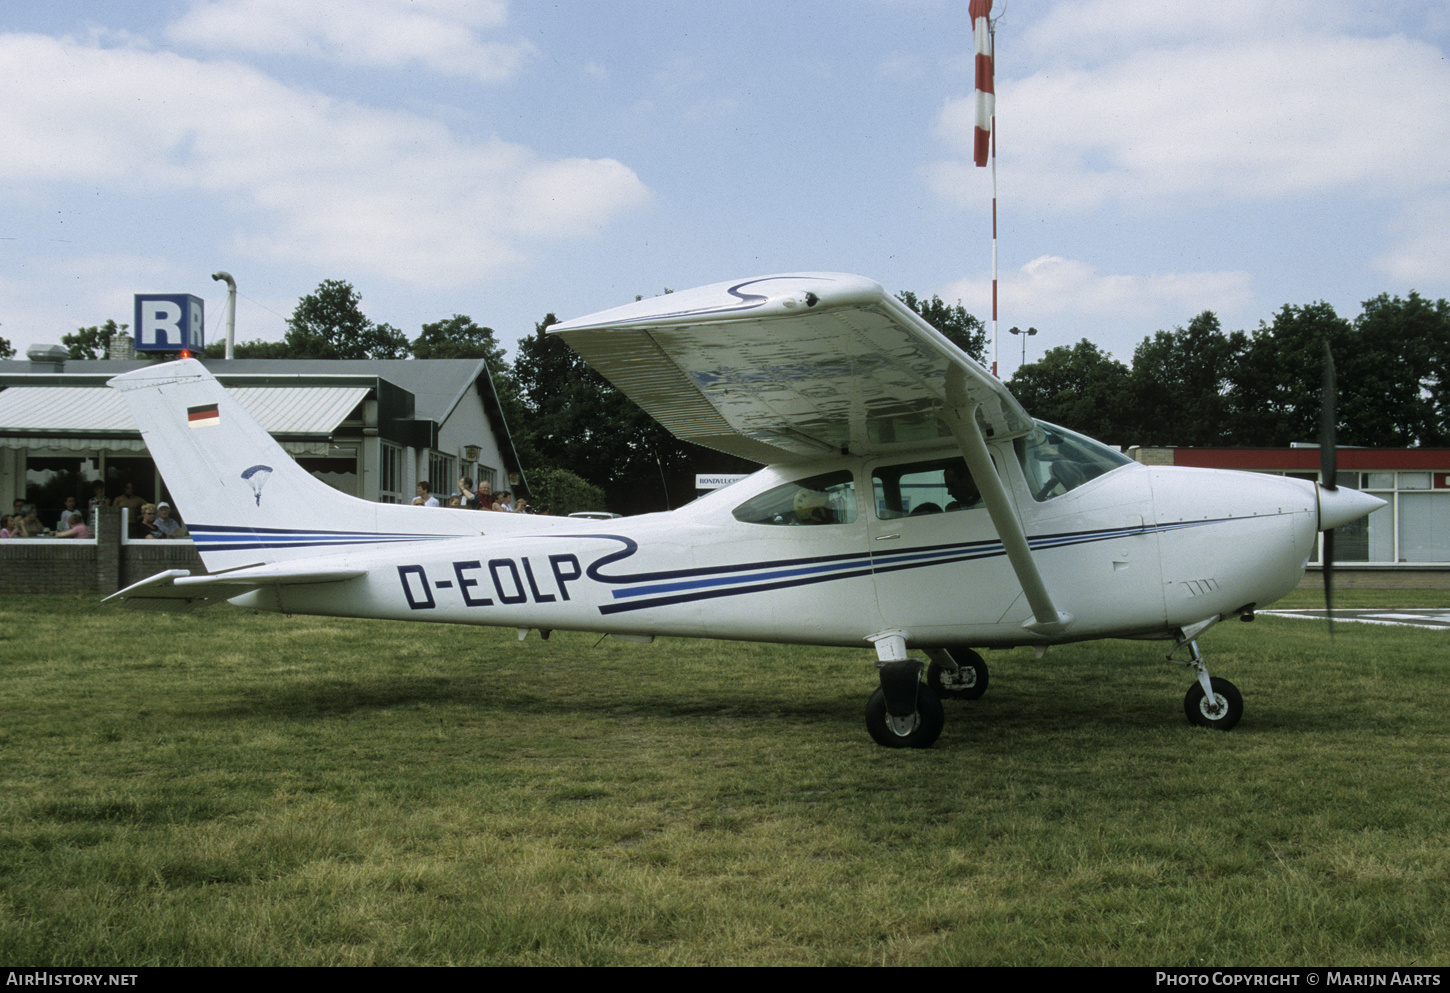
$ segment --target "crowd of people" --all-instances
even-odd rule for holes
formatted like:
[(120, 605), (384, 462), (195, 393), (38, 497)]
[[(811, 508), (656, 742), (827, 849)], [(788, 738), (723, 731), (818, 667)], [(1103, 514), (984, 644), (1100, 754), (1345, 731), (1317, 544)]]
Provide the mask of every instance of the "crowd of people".
[[(461, 477), (458, 481), (458, 490), (448, 497), (446, 506), (454, 508), (529, 514), (549, 514), (547, 508), (537, 510), (529, 506), (525, 498), (504, 490), (496, 494), (491, 492), (491, 485), (487, 480), (481, 481), (476, 489), (472, 477)], [(433, 495), (430, 481), (424, 480), (417, 484), (413, 505), (431, 507), (445, 506), (439, 498)]]
[[(93, 485), (93, 495), (83, 513), (75, 496), (65, 496), (62, 508), (43, 514), (33, 502), (17, 498), (13, 505), (13, 513), (0, 515), (0, 538), (94, 538), (94, 513), (97, 508), (108, 505), (129, 510), (128, 537), (133, 540), (158, 540), (190, 537), (178, 513), (166, 502), (152, 503), (135, 493), (133, 483), (124, 483), (123, 492), (112, 499), (107, 499), (104, 482), (97, 480)], [(45, 522), (54, 520), (53, 527)]]
[[(177, 511), (167, 502), (152, 503), (135, 493), (133, 484), (125, 482), (122, 492), (113, 498), (107, 498), (105, 484), (98, 479), (93, 485), (93, 495), (83, 513), (75, 496), (65, 496), (63, 506), (54, 512), (42, 514), (34, 504), (23, 499), (15, 499), (12, 514), (0, 515), (0, 538), (94, 538), (94, 510), (107, 505), (128, 509), (128, 537), (133, 540), (187, 538), (189, 534)], [(430, 483), (426, 480), (418, 482), (413, 505), (433, 507), (446, 506), (465, 509), (528, 514), (549, 514), (547, 508), (536, 510), (522, 497), (505, 490), (493, 494), (489, 481), (482, 481), (476, 488), (471, 477), (461, 477), (458, 481), (458, 490), (447, 497), (445, 502), (433, 495)], [(47, 526), (46, 522), (54, 520), (54, 526)]]

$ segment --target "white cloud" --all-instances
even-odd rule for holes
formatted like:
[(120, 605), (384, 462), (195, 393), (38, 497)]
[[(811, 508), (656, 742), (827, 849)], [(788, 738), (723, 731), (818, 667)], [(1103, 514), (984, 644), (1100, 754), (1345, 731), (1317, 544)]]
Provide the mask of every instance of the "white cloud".
[(1450, 282), (1450, 195), (1414, 201), (1390, 228), (1399, 241), (1374, 261), (1375, 268), (1396, 280), (1414, 286)]
[[(1450, 171), (1450, 64), (1437, 47), (1398, 35), (1370, 38), (1299, 31), (1302, 7), (1296, 5), (1278, 31), (1241, 31), (1214, 5), (1171, 6), (1174, 17), (1149, 18), (1133, 32), (1131, 17), (1103, 20), (1101, 30), (1120, 25), (1141, 44), (1087, 69), (1058, 59), (1019, 79), (999, 65), (997, 96), (1002, 187), (1015, 197), (1050, 210), (1089, 210), (1117, 204), (1144, 206), (1214, 199), (1253, 201), (1353, 189), (1361, 193), (1396, 194), (1443, 186)], [(962, 202), (962, 189), (979, 190), (980, 184), (967, 185), (975, 104), (969, 97), (947, 101), (938, 120), (938, 131), (960, 158), (936, 163), (927, 172), (932, 189), (947, 201)], [(1039, 32), (1053, 38), (1098, 22), (1097, 15), (1060, 13)], [(1203, 19), (1223, 30), (1196, 30)], [(1259, 27), (1267, 13), (1248, 18)]]
[[(1015, 270), (999, 274), (999, 305), (1002, 312), (1023, 315), (1016, 323), (1067, 315), (1079, 318), (1117, 318), (1135, 322), (1157, 320), (1180, 322), (1204, 310), (1238, 311), (1253, 303), (1252, 281), (1248, 273), (1237, 271), (1215, 272), (1165, 273), (1145, 276), (1099, 273), (1093, 265), (1084, 261), (1044, 255)], [(986, 301), (989, 313), (991, 289), (990, 277), (973, 277), (952, 283), (940, 295), (946, 300)]]
[(1336, 4), (1330, 0), (1281, 0), (1269, 5), (1257, 0), (1217, 0), (1213, 3), (1166, 3), (1161, 0), (1072, 0), (1058, 4), (1025, 31), (1024, 40), (1033, 59), (1065, 64), (1084, 64), (1106, 60), (1144, 47), (1280, 37), (1290, 31), (1342, 29), (1363, 20), (1363, 5)]
[(494, 82), (514, 77), (537, 49), (528, 41), (480, 41), (475, 32), (500, 27), (507, 21), (507, 2), (500, 0), (308, 0), (202, 0), (167, 29), (167, 37), (174, 41), (226, 50), (306, 56), (355, 66), (392, 67), (419, 64), (438, 72)]
[(470, 144), (439, 123), (412, 114), (381, 110), (282, 85), (256, 70), (233, 63), (205, 63), (170, 54), (130, 49), (105, 49), (39, 36), (0, 35), (0, 60), (8, 96), (0, 105), (0, 177), (29, 192), (52, 190), (64, 182), (150, 194), (200, 193), (248, 209), (256, 221), (234, 235), (239, 244), (255, 252), (351, 271), (360, 268), (425, 285), (454, 285), (495, 275), (520, 261), (531, 239), (566, 238), (593, 233), (615, 216), (648, 202), (649, 192), (632, 170), (612, 159), (545, 160), (528, 148), (496, 140)]

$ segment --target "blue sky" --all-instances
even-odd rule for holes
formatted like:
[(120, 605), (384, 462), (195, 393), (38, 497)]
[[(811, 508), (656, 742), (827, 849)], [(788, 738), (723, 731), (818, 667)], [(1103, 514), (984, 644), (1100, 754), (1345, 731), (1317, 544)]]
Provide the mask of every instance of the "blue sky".
[[(462, 313), (494, 328), (508, 349), (548, 311), (568, 319), (670, 289), (774, 272), (829, 269), (870, 275), (890, 289), (959, 300), (985, 320), (990, 316), (990, 173), (971, 166), (971, 34), (966, 0), (726, 0), (722, 3), (462, 0), (56, 2), (0, 11), (0, 258), (0, 333), (20, 350), (110, 318), (129, 324), (134, 293), (193, 293), (206, 299), (209, 337), (220, 335), (225, 293), (209, 274), (228, 269), (239, 282), (238, 338), (279, 339), (295, 302), (327, 278), (352, 282), (369, 317), (417, 336), (422, 323)], [(1037, 2), (997, 0), (1001, 373), (1010, 377), (1021, 353), (1007, 326), (1038, 327), (1027, 355), (1087, 338), (1126, 362), (1140, 339), (1214, 309), (1228, 329), (1254, 328), (1284, 304), (1327, 300), (1347, 317), (1378, 292), (1450, 297), (1450, 17), (1434, 2)]]

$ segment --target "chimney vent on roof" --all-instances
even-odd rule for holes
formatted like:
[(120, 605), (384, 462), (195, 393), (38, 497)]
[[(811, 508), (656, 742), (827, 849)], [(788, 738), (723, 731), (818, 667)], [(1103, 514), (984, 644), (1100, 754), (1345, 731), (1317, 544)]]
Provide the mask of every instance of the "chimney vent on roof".
[(65, 362), (68, 357), (68, 350), (60, 345), (44, 345), (36, 344), (27, 349), (26, 355), (31, 364), (32, 371), (39, 372), (63, 372)]

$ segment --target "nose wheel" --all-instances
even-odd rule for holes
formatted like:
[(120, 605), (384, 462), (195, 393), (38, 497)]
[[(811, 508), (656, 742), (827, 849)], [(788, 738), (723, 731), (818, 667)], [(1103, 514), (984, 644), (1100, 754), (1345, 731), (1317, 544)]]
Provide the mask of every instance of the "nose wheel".
[(1243, 714), (1243, 701), (1240, 693), (1233, 683), (1223, 678), (1211, 677), (1212, 698), (1199, 683), (1192, 684), (1186, 695), (1184, 703), (1185, 713), (1190, 722), (1200, 726), (1226, 731), (1237, 725)]
[(1189, 688), (1184, 701), (1185, 714), (1191, 724), (1227, 732), (1238, 724), (1243, 714), (1243, 698), (1235, 685), (1226, 679), (1209, 675), (1195, 640), (1190, 638), (1181, 643), (1178, 647), (1188, 647), (1191, 659), (1185, 661), (1174, 659), (1170, 653), (1170, 660), (1190, 666), (1196, 671), (1197, 681)]

